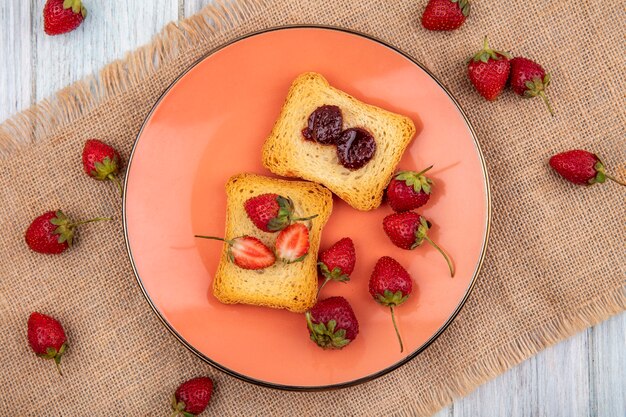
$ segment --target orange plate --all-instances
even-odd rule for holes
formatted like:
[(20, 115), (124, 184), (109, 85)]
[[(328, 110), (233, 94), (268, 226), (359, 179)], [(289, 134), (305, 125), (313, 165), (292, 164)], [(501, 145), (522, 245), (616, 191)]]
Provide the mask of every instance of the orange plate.
[[(483, 257), (488, 233), (490, 204), (485, 166), (472, 130), (455, 100), (427, 71), (394, 48), (362, 35), (328, 27), (288, 27), (250, 35), (211, 53), (182, 75), (164, 94), (152, 110), (138, 136), (128, 167), (124, 204), (124, 218), (127, 246), (138, 280), (150, 304), (169, 329), (191, 350), (223, 371), (248, 381), (283, 389), (307, 390), (346, 386), (374, 378), (400, 366), (425, 348), (451, 322), (470, 292)], [(321, 296), (342, 295), (350, 301), (360, 324), (360, 333), (354, 342), (341, 351), (323, 351), (310, 340), (303, 315), (260, 307), (221, 304), (211, 295), (212, 277), (218, 263), (221, 247), (217, 242), (194, 239), (193, 234), (223, 235), (225, 216), (225, 183), (230, 176), (243, 171), (271, 175), (261, 164), (261, 146), (276, 120), (292, 80), (301, 73), (314, 70), (325, 76), (331, 84), (363, 101), (412, 117), (419, 130), (398, 168), (419, 170), (434, 163), (430, 175), (435, 182), (433, 198), (420, 212), (433, 222), (432, 237), (453, 257), (458, 274), (451, 280), (444, 259), (428, 244), (409, 252), (395, 247), (382, 231), (382, 218), (392, 211), (386, 204), (371, 212), (358, 212), (336, 197), (332, 217), (323, 231), (322, 250), (345, 235), (354, 239), (358, 262), (348, 284), (329, 283)], [(368, 293), (368, 280), (377, 258), (390, 255), (406, 267), (415, 281), (414, 294), (396, 310), (406, 352), (400, 353), (388, 309), (377, 304)]]

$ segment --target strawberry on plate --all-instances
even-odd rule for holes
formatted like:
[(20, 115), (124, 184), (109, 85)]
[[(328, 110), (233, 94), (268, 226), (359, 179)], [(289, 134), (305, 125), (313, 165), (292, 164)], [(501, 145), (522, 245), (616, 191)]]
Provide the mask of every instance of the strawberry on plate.
[(196, 238), (200, 238), (223, 241), (229, 246), (228, 252), (228, 256), (231, 262), (243, 269), (258, 270), (266, 268), (274, 264), (276, 259), (274, 254), (262, 241), (255, 237), (245, 235), (238, 237), (229, 240), (217, 237), (200, 235), (195, 235)]
[(359, 324), (351, 306), (345, 298), (339, 296), (335, 296), (317, 302), (315, 306), (305, 313), (310, 339), (323, 349), (342, 349), (354, 340), (359, 332)]
[(318, 214), (301, 218), (293, 217), (294, 207), (293, 201), (286, 197), (272, 193), (268, 193), (250, 198), (244, 203), (244, 208), (251, 221), (261, 230), (268, 232), (276, 232), (282, 230), (294, 221), (303, 221), (315, 218)]
[(318, 261), (318, 266), (321, 273), (325, 279), (318, 291), (318, 294), (328, 281), (332, 280), (340, 282), (349, 282), (350, 276), (354, 269), (356, 260), (356, 254), (353, 241), (348, 236), (341, 239), (326, 250), (320, 253)]
[(304, 260), (308, 253), (310, 245), (308, 228), (303, 223), (295, 223), (288, 226), (280, 232), (276, 240), (275, 248), (277, 257), (284, 262), (289, 263), (300, 262)]
[(426, 204), (429, 200), (433, 184), (432, 180), (424, 175), (428, 171), (433, 167), (431, 166), (419, 172), (411, 171), (400, 171), (393, 177), (386, 190), (388, 202), (392, 209), (397, 212), (409, 211), (420, 207)]
[(403, 266), (393, 258), (387, 256), (383, 256), (377, 261), (369, 281), (369, 291), (372, 296), (379, 304), (390, 307), (391, 315), (393, 324), (400, 346), (400, 352), (403, 352), (403, 342), (395, 320), (394, 308), (399, 305), (405, 302), (412, 292), (413, 288), (412, 278)]
[(393, 244), (403, 249), (412, 250), (420, 246), (426, 241), (436, 249), (445, 259), (450, 271), (451, 277), (454, 277), (454, 267), (451, 260), (445, 252), (428, 236), (428, 232), (432, 224), (422, 216), (414, 212), (403, 212), (389, 215), (383, 219), (383, 228)]

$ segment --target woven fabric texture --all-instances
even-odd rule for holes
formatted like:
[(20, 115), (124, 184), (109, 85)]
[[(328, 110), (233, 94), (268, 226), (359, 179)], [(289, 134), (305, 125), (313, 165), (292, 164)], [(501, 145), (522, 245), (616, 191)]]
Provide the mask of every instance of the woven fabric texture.
[[(577, 3), (543, 0), (512, 8), (510, 2), (474, 1), (471, 17), (461, 29), (450, 34), (425, 31), (418, 22), (426, 0), (328, 1), (250, 0), (220, 4), (178, 24), (170, 24), (149, 45), (0, 125), (0, 198), (2, 205), (0, 254), (0, 344), (5, 359), (0, 378), (0, 413), (39, 416), (167, 415), (170, 396), (180, 382), (195, 375), (210, 375), (216, 380), (216, 393), (206, 415), (428, 415), (535, 353), (626, 308), (625, 191), (612, 183), (585, 188), (570, 185), (556, 176), (545, 163), (551, 154), (575, 147), (593, 149), (616, 175), (625, 176), (626, 96), (624, 25), (620, 19), (608, 18), (614, 6), (597, 0)], [(182, 346), (162, 325), (144, 299), (132, 273), (123, 238), (121, 202), (114, 187), (95, 183), (82, 172), (79, 156), (86, 138), (99, 137), (117, 146), (126, 161), (137, 133), (152, 105), (175, 77), (201, 56), (216, 47), (249, 32), (281, 25), (307, 23), (334, 25), (369, 33), (403, 50), (429, 68), (456, 95), (477, 132), (490, 173), (493, 208), (490, 243), (481, 276), (468, 303), (447, 331), (426, 351), (401, 368), (374, 381), (348, 389), (314, 393), (281, 392), (248, 384), (214, 370)], [(524, 100), (507, 91), (493, 104), (476, 95), (466, 77), (465, 59), (479, 48), (486, 33), (494, 46), (540, 61), (552, 74), (550, 93), (557, 116), (550, 118), (540, 99)], [(80, 231), (76, 247), (60, 256), (44, 256), (28, 251), (22, 234), (34, 216), (58, 207), (74, 218), (113, 214), (114, 222), (89, 225)], [(33, 310), (56, 316), (66, 327), (70, 348), (63, 361), (64, 377), (30, 351), (26, 341), (26, 320)]]

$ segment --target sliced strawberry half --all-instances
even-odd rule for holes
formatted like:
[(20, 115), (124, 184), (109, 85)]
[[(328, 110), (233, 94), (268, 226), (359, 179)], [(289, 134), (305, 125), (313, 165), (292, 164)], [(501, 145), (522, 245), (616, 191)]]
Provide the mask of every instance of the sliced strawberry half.
[(309, 238), (309, 230), (303, 223), (294, 223), (282, 230), (279, 234), (276, 241), (276, 255), (282, 260), (287, 263), (301, 262), (308, 254), (310, 245)]
[(245, 235), (228, 240), (217, 237), (198, 235), (194, 237), (223, 241), (229, 245), (228, 256), (233, 263), (243, 269), (257, 270), (266, 268), (274, 264), (276, 259), (274, 254), (262, 241), (257, 238)]

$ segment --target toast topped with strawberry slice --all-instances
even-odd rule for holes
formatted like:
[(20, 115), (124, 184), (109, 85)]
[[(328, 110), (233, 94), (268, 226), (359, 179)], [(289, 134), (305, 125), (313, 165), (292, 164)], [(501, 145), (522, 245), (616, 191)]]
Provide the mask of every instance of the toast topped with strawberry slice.
[[(219, 301), (229, 304), (239, 303), (285, 309), (295, 312), (304, 312), (315, 304), (318, 284), (317, 267), (317, 258), (322, 229), (326, 223), (332, 211), (332, 195), (330, 191), (318, 184), (302, 181), (289, 181), (252, 174), (239, 174), (230, 178), (226, 185), (227, 206), (224, 249), (213, 282), (213, 293)], [(275, 253), (275, 261), (267, 256), (263, 248), (233, 247), (233, 242), (240, 242), (242, 236), (257, 240)], [(260, 252), (263, 256), (263, 263), (256, 262), (254, 258)], [(255, 268), (243, 269), (242, 265), (255, 265)]]

